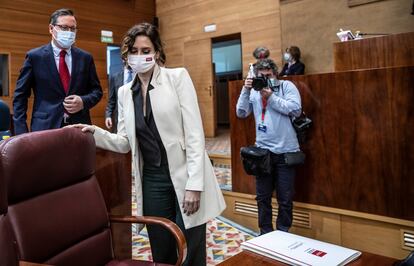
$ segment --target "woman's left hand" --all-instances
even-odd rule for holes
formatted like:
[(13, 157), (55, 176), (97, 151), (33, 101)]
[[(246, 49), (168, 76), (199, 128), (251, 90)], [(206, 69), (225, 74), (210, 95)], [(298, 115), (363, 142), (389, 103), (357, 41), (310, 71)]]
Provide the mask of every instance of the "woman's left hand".
[(201, 192), (199, 191), (186, 190), (185, 193), (184, 197), (183, 204), (184, 213), (188, 215), (187, 216), (191, 215), (198, 211), (198, 210), (200, 206), (200, 196)]

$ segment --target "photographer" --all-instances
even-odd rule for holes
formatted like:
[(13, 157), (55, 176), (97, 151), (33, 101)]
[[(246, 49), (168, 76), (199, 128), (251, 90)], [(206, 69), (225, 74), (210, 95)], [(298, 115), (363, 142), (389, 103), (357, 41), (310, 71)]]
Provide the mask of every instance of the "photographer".
[(295, 85), (289, 81), (281, 81), (276, 78), (277, 72), (277, 67), (273, 60), (266, 58), (257, 61), (254, 68), (256, 78), (247, 78), (243, 87), (236, 106), (236, 113), (239, 118), (247, 118), (253, 110), (256, 128), (256, 146), (270, 151), (271, 171), (271, 175), (265, 176), (256, 176), (256, 197), (258, 208), (260, 233), (263, 234), (273, 231), (271, 198), (274, 190), (276, 189), (277, 202), (279, 206), (276, 224), (278, 230), (288, 231), (292, 224), (292, 216), (294, 187), (295, 167), (285, 164), (285, 153), (295, 152), (300, 151), (300, 149), (295, 130), (292, 125), (291, 117), (298, 117), (301, 113), (301, 100), (299, 92)]

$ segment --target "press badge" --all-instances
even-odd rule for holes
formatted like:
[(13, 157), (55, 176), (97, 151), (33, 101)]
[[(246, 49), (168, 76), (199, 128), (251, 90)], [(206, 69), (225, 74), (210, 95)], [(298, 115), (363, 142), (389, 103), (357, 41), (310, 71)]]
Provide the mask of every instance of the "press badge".
[(258, 130), (264, 132), (265, 134), (267, 130), (267, 126), (265, 124), (261, 123), (259, 124), (258, 125)]

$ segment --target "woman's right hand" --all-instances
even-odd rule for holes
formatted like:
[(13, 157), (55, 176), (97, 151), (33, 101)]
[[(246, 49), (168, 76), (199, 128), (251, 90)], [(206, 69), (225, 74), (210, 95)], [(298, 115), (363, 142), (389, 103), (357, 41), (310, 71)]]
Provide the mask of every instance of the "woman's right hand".
[(106, 129), (111, 129), (112, 127), (112, 118), (111, 117), (107, 117), (105, 120), (105, 126), (108, 128)]
[(252, 78), (246, 78), (244, 83), (244, 87), (247, 89), (251, 89), (252, 88), (252, 84), (253, 80)]
[(81, 132), (89, 132), (93, 134), (94, 134), (95, 129), (93, 125), (81, 124), (76, 124), (72, 125), (69, 125), (65, 127), (75, 128), (79, 128), (83, 131)]

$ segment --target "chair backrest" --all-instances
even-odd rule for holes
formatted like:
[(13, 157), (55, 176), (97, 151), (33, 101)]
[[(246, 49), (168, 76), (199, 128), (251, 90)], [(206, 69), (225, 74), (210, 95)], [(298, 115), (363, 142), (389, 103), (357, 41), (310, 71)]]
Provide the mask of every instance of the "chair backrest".
[[(11, 228), (8, 220), (7, 211), (7, 195), (6, 190), (5, 179), (0, 176), (0, 253), (1, 251), (0, 260), (0, 265), (9, 266), (17, 266), (17, 254), (14, 247)], [(1, 143), (0, 145), (0, 151), (1, 149)]]
[(53, 130), (41, 131), (20, 135), (7, 140), (1, 145), (0, 178), (5, 185), (7, 194), (8, 206), (7, 217), (10, 223), (16, 244), (19, 260), (56, 265), (103, 265), (112, 259), (113, 255), (108, 216), (103, 197), (95, 176), (95, 145), (92, 135), (84, 133), (73, 127)]

